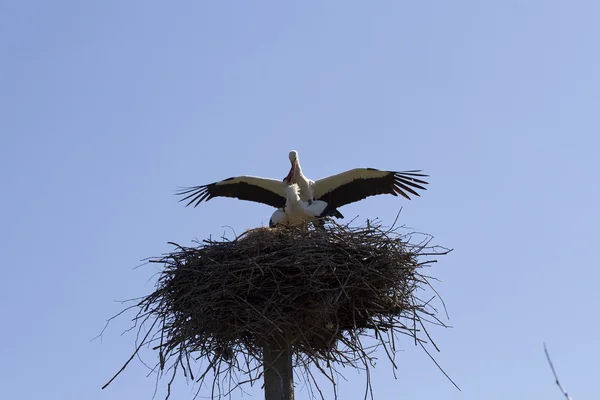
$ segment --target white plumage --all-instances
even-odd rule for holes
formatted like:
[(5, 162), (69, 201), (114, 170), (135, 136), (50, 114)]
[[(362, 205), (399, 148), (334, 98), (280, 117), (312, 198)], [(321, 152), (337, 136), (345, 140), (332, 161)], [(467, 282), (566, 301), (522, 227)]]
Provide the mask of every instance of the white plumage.
[(422, 186), (428, 183), (418, 178), (427, 176), (419, 170), (415, 170), (399, 172), (378, 170), (373, 168), (357, 168), (314, 181), (304, 176), (301, 168), (297, 151), (293, 150), (289, 153), (289, 159), (291, 163), (291, 169), (283, 181), (288, 184), (297, 183), (300, 188), (300, 195), (303, 201), (311, 202), (315, 200), (325, 200), (329, 206), (336, 209), (344, 205), (361, 200), (367, 197), (382, 194), (391, 194), (395, 196), (399, 194), (410, 200), (409, 194), (419, 196), (415, 189), (427, 190)]
[(315, 181), (309, 179), (303, 174), (302, 169), (300, 165), (297, 151), (293, 150), (289, 154), (289, 159), (292, 165), (289, 173), (284, 180), (287, 184), (297, 184), (300, 189), (300, 196), (302, 200), (311, 203), (314, 199), (314, 191)]
[(310, 204), (300, 198), (300, 187), (296, 184), (291, 184), (285, 188), (286, 199), (286, 203), (283, 209), (279, 209), (274, 212), (270, 220), (269, 226), (273, 227), (277, 225), (296, 226), (309, 221), (314, 221), (327, 214), (327, 203), (323, 201), (314, 201)]
[(215, 197), (229, 197), (266, 204), (278, 209), (272, 216), (275, 223), (287, 222), (294, 224), (300, 214), (314, 218), (322, 216), (344, 217), (337, 209), (347, 204), (362, 200), (367, 197), (382, 194), (401, 195), (410, 200), (409, 194), (419, 196), (416, 189), (424, 190), (427, 183), (419, 178), (427, 176), (416, 170), (399, 172), (391, 171), (383, 171), (371, 168), (357, 168), (314, 181), (304, 176), (299, 161), (298, 153), (294, 150), (289, 153), (291, 169), (283, 181), (252, 176), (238, 176), (209, 184), (182, 189), (178, 194), (184, 196), (180, 201), (188, 201), (187, 205), (194, 204), (194, 207)]

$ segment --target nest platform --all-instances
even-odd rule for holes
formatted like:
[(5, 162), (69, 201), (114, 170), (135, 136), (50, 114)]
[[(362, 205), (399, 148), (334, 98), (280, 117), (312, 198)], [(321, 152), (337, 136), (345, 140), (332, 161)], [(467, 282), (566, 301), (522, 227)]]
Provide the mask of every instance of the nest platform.
[[(380, 224), (368, 222), (362, 227), (352, 227), (348, 225), (328, 224), (322, 229), (303, 227), (258, 228), (250, 230), (233, 240), (205, 240), (192, 247), (185, 247), (175, 244), (172, 252), (149, 260), (162, 266), (154, 292), (138, 301), (132, 307), (137, 308), (136, 324), (145, 325), (146, 336), (139, 345), (148, 345), (159, 354), (157, 366), (160, 371), (171, 370), (174, 378), (178, 369), (194, 380), (204, 380), (211, 371), (214, 378), (226, 374), (234, 376), (246, 375), (247, 379), (235, 379), (235, 386), (261, 378), (263, 350), (268, 343), (285, 342), (291, 347), (295, 367), (305, 367), (306, 376), (313, 377), (308, 368), (314, 365), (331, 380), (334, 376), (335, 366), (370, 367), (372, 349), (363, 345), (362, 339), (370, 337), (383, 347), (393, 364), (397, 335), (401, 334), (421, 343), (431, 341), (421, 320), (424, 316), (438, 321), (428, 301), (419, 300), (418, 289), (428, 285), (427, 278), (421, 272), (423, 265), (434, 261), (420, 261), (421, 256), (445, 254), (429, 246), (429, 237), (411, 244), (411, 234), (399, 234), (395, 228), (383, 229)], [(208, 363), (194, 371), (191, 360), (203, 359)]]

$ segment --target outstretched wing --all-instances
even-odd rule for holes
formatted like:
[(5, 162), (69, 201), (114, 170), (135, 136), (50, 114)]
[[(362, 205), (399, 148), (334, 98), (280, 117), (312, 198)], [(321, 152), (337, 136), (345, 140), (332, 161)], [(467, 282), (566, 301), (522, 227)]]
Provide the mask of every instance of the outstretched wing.
[(273, 179), (250, 176), (239, 176), (230, 178), (217, 182), (206, 185), (184, 188), (175, 194), (185, 196), (179, 201), (188, 201), (186, 207), (194, 203), (194, 207), (215, 197), (227, 197), (267, 204), (276, 208), (280, 208), (285, 206), (286, 200), (284, 191), (286, 186), (282, 181)]
[(313, 189), (315, 199), (326, 201), (332, 207), (337, 208), (347, 204), (362, 200), (367, 197), (382, 194), (390, 194), (396, 196), (399, 194), (410, 200), (409, 194), (420, 196), (415, 189), (427, 190), (422, 185), (429, 184), (420, 178), (429, 176), (422, 174), (420, 170), (404, 171), (400, 172), (390, 171), (383, 171), (371, 168), (357, 168), (335, 175), (315, 181)]

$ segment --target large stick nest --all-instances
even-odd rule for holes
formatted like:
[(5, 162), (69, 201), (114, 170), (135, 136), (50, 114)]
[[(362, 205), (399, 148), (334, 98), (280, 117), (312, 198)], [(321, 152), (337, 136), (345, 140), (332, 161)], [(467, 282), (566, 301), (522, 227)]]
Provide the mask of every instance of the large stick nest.
[[(362, 346), (361, 337), (370, 336), (376, 339), (393, 362), (396, 334), (405, 334), (422, 344), (429, 337), (421, 320), (428, 316), (439, 322), (428, 302), (418, 299), (417, 289), (429, 284), (420, 271), (423, 265), (434, 261), (418, 260), (420, 256), (445, 254), (429, 246), (430, 236), (410, 244), (412, 235), (398, 233), (397, 228), (383, 229), (380, 224), (368, 222), (366, 226), (354, 227), (347, 225), (328, 224), (324, 229), (301, 228), (261, 228), (250, 230), (233, 240), (206, 240), (194, 247), (177, 246), (173, 252), (149, 261), (164, 265), (154, 292), (132, 306), (140, 309), (134, 322), (152, 324), (136, 351), (148, 343), (159, 355), (158, 369), (172, 368), (174, 378), (178, 368), (193, 379), (203, 380), (212, 371), (218, 386), (219, 375), (238, 376), (237, 371), (247, 374), (250, 382), (262, 375), (262, 349), (267, 343), (284, 340), (291, 344), (296, 366), (304, 366), (303, 373), (316, 383), (308, 367), (314, 365), (334, 382), (334, 365), (368, 368), (372, 361), (370, 349)], [(207, 359), (208, 364), (195, 379), (189, 359)], [(234, 378), (233, 387), (243, 382), (238, 378)]]

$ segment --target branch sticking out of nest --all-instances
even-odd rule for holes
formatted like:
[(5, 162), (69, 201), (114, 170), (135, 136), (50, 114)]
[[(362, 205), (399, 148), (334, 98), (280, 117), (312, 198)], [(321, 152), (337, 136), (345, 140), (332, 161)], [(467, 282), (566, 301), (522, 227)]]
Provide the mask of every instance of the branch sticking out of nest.
[[(165, 266), (153, 292), (131, 307), (140, 310), (134, 320), (137, 326), (152, 325), (134, 354), (145, 344), (158, 351), (160, 371), (173, 370), (169, 387), (180, 367), (186, 377), (202, 382), (212, 373), (214, 394), (224, 395), (244, 383), (262, 378), (263, 348), (268, 342), (286, 340), (294, 356), (296, 370), (317, 386), (321, 399), (322, 394), (310, 369), (312, 364), (331, 381), (335, 390), (337, 367), (368, 368), (374, 364), (373, 349), (364, 347), (361, 338), (372, 337), (382, 346), (395, 368), (395, 341), (399, 333), (407, 335), (422, 346), (431, 340), (423, 322), (429, 318), (443, 326), (429, 302), (417, 298), (417, 289), (430, 285), (420, 268), (436, 260), (420, 261), (416, 258), (446, 254), (448, 250), (430, 245), (430, 235), (418, 243), (410, 243), (413, 236), (398, 234), (398, 228), (383, 229), (380, 223), (367, 222), (363, 227), (333, 224), (319, 230), (305, 228), (258, 228), (246, 232), (232, 241), (205, 240), (196, 247), (177, 246), (173, 252), (149, 261)], [(209, 365), (194, 378), (190, 360), (201, 358)], [(229, 386), (222, 388), (225, 376), (229, 378)], [(247, 376), (247, 380), (239, 380), (239, 372)], [(367, 393), (370, 393), (370, 381), (367, 377)]]

